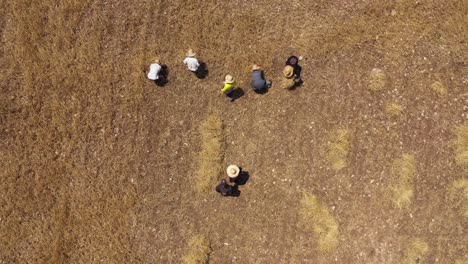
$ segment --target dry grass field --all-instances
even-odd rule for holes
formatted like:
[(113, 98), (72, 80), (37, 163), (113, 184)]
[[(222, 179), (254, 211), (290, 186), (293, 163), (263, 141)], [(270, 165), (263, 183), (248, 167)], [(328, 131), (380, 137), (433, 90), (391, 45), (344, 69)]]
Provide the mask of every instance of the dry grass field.
[[(290, 0), (227, 1), (151, 0), (131, 1), (61, 0), (0, 0), (0, 263), (392, 263), (466, 263), (468, 259), (467, 177), (468, 73), (468, 0)], [(222, 197), (213, 190), (228, 164), (237, 164), (250, 173), (249, 182), (239, 187), (239, 197)], [(303, 86), (291, 91), (280, 89), (281, 70), (288, 55), (301, 55)], [(249, 69), (253, 63), (261, 64), (274, 86), (263, 96), (250, 91)], [(201, 80), (189, 73), (182, 62), (187, 48), (193, 48), (208, 67), (210, 75)], [(169, 67), (169, 83), (162, 88), (147, 80), (145, 72), (156, 55)], [(246, 94), (231, 104), (218, 91), (226, 73), (232, 74)]]

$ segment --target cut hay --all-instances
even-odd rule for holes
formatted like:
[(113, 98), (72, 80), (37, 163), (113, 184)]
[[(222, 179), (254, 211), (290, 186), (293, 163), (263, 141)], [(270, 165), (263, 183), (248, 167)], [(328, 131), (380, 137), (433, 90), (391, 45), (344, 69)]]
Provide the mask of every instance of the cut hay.
[(456, 260), (455, 264), (468, 264), (468, 260), (464, 260), (458, 259), (460, 260)]
[(300, 216), (300, 220), (305, 229), (309, 230), (314, 232), (317, 237), (318, 241), (319, 249), (324, 252), (330, 252), (334, 250), (337, 246), (339, 241), (338, 224), (337, 222), (328, 209), (326, 205), (320, 202), (315, 196), (310, 194), (305, 193), (300, 203), (300, 207), (299, 212)]
[(458, 165), (464, 167), (464, 168), (468, 168), (468, 125), (461, 125), (456, 128), (456, 138), (453, 143), (455, 151), (455, 160)]
[(196, 187), (199, 192), (206, 192), (216, 184), (216, 181), (222, 171), (222, 161), (224, 156), (223, 147), (223, 128), (221, 119), (219, 114), (212, 114), (205, 120), (204, 120), (199, 129), (201, 142), (201, 149), (199, 156), (198, 167), (196, 171)]
[(382, 69), (373, 68), (370, 73), (368, 82), (369, 80), (368, 86), (369, 90), (374, 91), (379, 91), (383, 89), (385, 87), (386, 83), (386, 76)]
[(347, 166), (347, 158), (350, 150), (351, 140), (351, 132), (347, 129), (339, 129), (332, 132), (329, 138), (327, 156), (327, 160), (331, 163), (332, 167), (335, 171), (339, 171)]
[(183, 262), (186, 264), (207, 264), (209, 260), (209, 256), (211, 252), (210, 243), (208, 239), (204, 236), (200, 235), (199, 235), (192, 237), (189, 242), (187, 255), (183, 258)]
[(400, 209), (407, 208), (411, 203), (413, 196), (413, 188), (412, 184), (413, 180), (416, 170), (415, 163), (415, 159), (413, 155), (408, 154), (404, 154), (401, 158), (394, 161), (392, 169), (393, 173), (393, 177), (395, 178), (395, 182), (391, 188), (392, 194), (392, 201), (395, 206)]
[(427, 253), (429, 251), (429, 247), (427, 243), (422, 240), (418, 238), (415, 238), (411, 243), (407, 249), (407, 251), (405, 255), (405, 261), (404, 263), (412, 264), (419, 263), (424, 263), (423, 261), (424, 257)]
[(440, 81), (436, 81), (430, 85), (430, 87), (437, 95), (442, 96), (446, 95), (447, 94), (447, 90)]
[(401, 105), (394, 103), (388, 103), (385, 108), (385, 111), (388, 116), (393, 117), (399, 116), (401, 115), (403, 111), (403, 107)]
[(459, 210), (462, 217), (467, 218), (468, 218), (468, 179), (464, 178), (465, 179), (460, 179), (454, 182), (451, 186), (449, 190), (449, 202), (451, 206), (457, 210)]

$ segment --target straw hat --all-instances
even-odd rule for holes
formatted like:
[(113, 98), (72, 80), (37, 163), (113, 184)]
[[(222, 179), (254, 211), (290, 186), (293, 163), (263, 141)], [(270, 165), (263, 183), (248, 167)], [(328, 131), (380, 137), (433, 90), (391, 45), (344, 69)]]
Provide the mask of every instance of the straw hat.
[(235, 178), (239, 175), (240, 171), (240, 168), (238, 166), (234, 165), (229, 165), (226, 170), (227, 174), (230, 178)]
[(186, 54), (186, 56), (190, 57), (194, 57), (196, 55), (193, 51), (192, 49), (189, 49)]
[(252, 67), (252, 71), (261, 69), (260, 65), (256, 64), (255, 63)]
[(232, 76), (228, 74), (225, 76), (225, 82), (228, 83), (234, 83), (234, 79), (233, 76)]
[(155, 58), (154, 61), (154, 63), (159, 64), (160, 62), (159, 58)]
[(283, 73), (285, 77), (289, 78), (293, 76), (294, 72), (294, 71), (293, 67), (288, 65), (289, 66), (287, 66), (283, 69)]

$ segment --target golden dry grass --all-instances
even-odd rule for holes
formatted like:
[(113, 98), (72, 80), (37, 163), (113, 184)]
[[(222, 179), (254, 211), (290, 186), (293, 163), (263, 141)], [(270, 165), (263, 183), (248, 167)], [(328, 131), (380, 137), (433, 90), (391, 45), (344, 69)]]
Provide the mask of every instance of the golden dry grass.
[(417, 238), (413, 240), (412, 241), (407, 249), (405, 256), (405, 262), (403, 263), (413, 264), (420, 263), (424, 263), (424, 256), (428, 253), (429, 249), (429, 245), (424, 241), (418, 238)]
[(415, 159), (414, 155), (409, 154), (405, 154), (400, 158), (395, 160), (393, 164), (392, 170), (395, 183), (391, 187), (392, 197), (392, 201), (395, 206), (400, 209), (407, 208), (411, 203), (413, 195), (413, 180), (416, 170)]
[(205, 236), (201, 235), (196, 235), (190, 239), (188, 246), (188, 251), (187, 255), (184, 256), (183, 261), (186, 264), (205, 264), (209, 262), (209, 256), (211, 252), (210, 243), (208, 239)]
[(468, 264), (468, 260), (463, 260), (459, 259), (455, 261), (455, 264)]
[(396, 117), (401, 115), (403, 112), (403, 107), (400, 105), (396, 103), (387, 103), (385, 108), (385, 112), (386, 112), (388, 116), (392, 117)]
[(456, 136), (456, 138), (453, 143), (455, 151), (455, 160), (458, 165), (464, 167), (464, 168), (468, 168), (468, 125), (466, 124), (457, 127), (455, 132)]
[(347, 166), (347, 158), (350, 150), (351, 144), (351, 133), (349, 129), (338, 129), (330, 133), (327, 149), (327, 154), (326, 158), (331, 164), (333, 169), (337, 171), (341, 170)]
[(386, 75), (384, 71), (380, 69), (375, 68), (373, 69), (372, 69), (369, 75), (368, 84), (368, 86), (369, 90), (374, 91), (374, 92), (382, 90), (385, 87), (387, 79)]
[(222, 171), (222, 161), (224, 156), (223, 147), (223, 127), (221, 118), (218, 113), (212, 113), (201, 124), (199, 129), (201, 144), (201, 149), (199, 156), (198, 167), (196, 171), (196, 189), (201, 192), (206, 192), (215, 185), (217, 179)]
[(468, 179), (464, 178), (463, 179), (455, 180), (457, 181), (453, 182), (449, 189), (449, 201), (452, 207), (460, 210), (460, 215), (463, 217), (468, 218)]
[(313, 231), (317, 238), (320, 251), (331, 252), (338, 246), (339, 240), (339, 236), (338, 223), (330, 212), (326, 205), (319, 201), (316, 196), (306, 193), (305, 192), (300, 202), (299, 214), (301, 222), (305, 229)]
[(447, 94), (447, 90), (441, 82), (437, 81), (436, 81), (430, 85), (430, 87), (437, 95), (442, 96), (443, 96)]

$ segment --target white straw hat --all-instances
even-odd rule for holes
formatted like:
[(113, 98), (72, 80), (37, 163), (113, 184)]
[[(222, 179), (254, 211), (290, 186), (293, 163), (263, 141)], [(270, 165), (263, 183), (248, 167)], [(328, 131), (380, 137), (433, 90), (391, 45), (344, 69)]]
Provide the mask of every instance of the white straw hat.
[(225, 77), (225, 82), (228, 83), (234, 83), (235, 80), (234, 79), (232, 75), (227, 74)]
[(194, 51), (191, 49), (190, 48), (186, 54), (187, 57), (194, 57), (196, 55)]
[(240, 168), (238, 166), (234, 165), (229, 165), (226, 170), (227, 174), (230, 178), (235, 178), (239, 175), (240, 171)]

